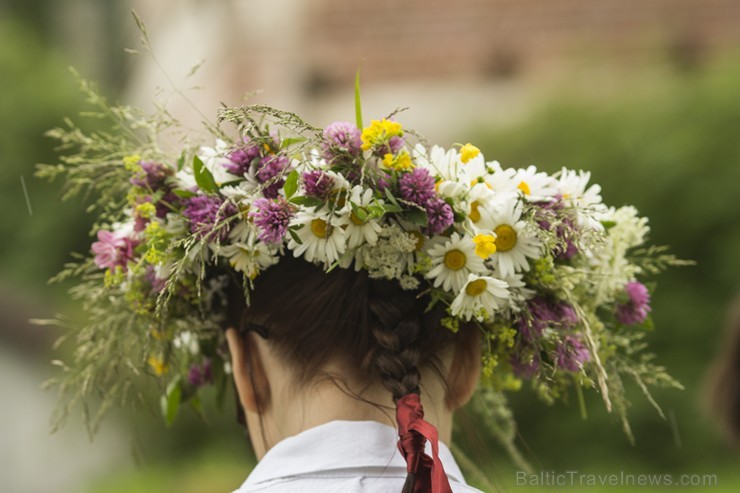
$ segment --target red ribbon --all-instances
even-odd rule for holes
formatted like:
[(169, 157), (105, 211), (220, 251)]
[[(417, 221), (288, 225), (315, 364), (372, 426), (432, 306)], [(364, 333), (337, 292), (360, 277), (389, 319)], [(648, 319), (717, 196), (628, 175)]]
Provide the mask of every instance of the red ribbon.
[[(453, 493), (449, 481), (438, 455), (438, 432), (436, 428), (425, 420), (422, 406), (418, 394), (412, 393), (406, 395), (397, 401), (397, 408), (396, 415), (399, 428), (399, 439), (398, 447), (407, 462), (407, 472), (416, 474), (414, 493)], [(426, 439), (431, 443), (433, 458), (429, 457), (424, 451)]]

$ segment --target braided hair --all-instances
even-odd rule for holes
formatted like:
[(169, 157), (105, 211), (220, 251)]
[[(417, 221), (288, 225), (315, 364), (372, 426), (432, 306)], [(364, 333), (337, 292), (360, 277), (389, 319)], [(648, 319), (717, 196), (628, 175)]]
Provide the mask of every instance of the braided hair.
[[(394, 404), (410, 394), (420, 395), (421, 368), (431, 368), (439, 377), (446, 389), (447, 385), (438, 354), (451, 344), (464, 344), (465, 338), (441, 328), (441, 320), (445, 313), (440, 305), (428, 310), (429, 298), (415, 291), (404, 291), (396, 281), (369, 278), (367, 272), (348, 269), (335, 269), (328, 272), (304, 260), (285, 256), (275, 265), (256, 278), (250, 302), (239, 319), (266, 327), (269, 331), (268, 342), (292, 370), (298, 385), (309, 384), (320, 375), (325, 362), (333, 359), (341, 361), (352, 377), (363, 383), (379, 382), (387, 389)], [(416, 449), (414, 456), (424, 453), (425, 438), (417, 434), (404, 442)], [(402, 492), (414, 491), (417, 464), (409, 464), (408, 475)], [(472, 327), (462, 327), (460, 332), (476, 329)]]

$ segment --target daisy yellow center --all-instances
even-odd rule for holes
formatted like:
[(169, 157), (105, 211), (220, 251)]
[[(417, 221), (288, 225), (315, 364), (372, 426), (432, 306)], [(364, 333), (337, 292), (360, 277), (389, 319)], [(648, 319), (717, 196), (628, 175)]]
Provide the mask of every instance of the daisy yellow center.
[(496, 235), (495, 243), (497, 250), (504, 252), (512, 250), (516, 246), (517, 238), (517, 232), (509, 225), (503, 224), (496, 227), (494, 231)]
[(331, 198), (335, 203), (337, 208), (342, 209), (346, 203), (346, 192), (340, 189), (338, 190), (333, 190), (331, 193)]
[(478, 296), (485, 292), (487, 288), (487, 282), (483, 279), (478, 279), (472, 281), (468, 283), (465, 289), (467, 295), (472, 296)]
[(412, 231), (410, 234), (414, 237), (415, 241), (415, 251), (420, 251), (422, 248), (424, 244), (424, 236), (418, 231)]
[(310, 227), (312, 233), (317, 237), (322, 239), (327, 238), (329, 227), (326, 221), (319, 219), (312, 219)]
[(444, 265), (449, 269), (455, 271), (462, 269), (466, 264), (467, 259), (465, 255), (462, 251), (458, 249), (454, 249), (447, 252), (444, 257)]
[(473, 201), (470, 206), (471, 210), (469, 214), (469, 217), (473, 223), (477, 223), (481, 218), (481, 214), (479, 210), (479, 205), (480, 205), (478, 201)]
[(520, 190), (526, 195), (530, 195), (531, 194), (531, 190), (529, 186), (525, 181), (521, 181), (517, 187)]

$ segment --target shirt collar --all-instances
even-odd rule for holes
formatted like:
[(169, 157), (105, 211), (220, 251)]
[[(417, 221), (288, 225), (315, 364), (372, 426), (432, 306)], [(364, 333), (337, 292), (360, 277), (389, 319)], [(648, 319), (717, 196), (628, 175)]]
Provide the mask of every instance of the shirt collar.
[[(270, 449), (252, 471), (243, 486), (251, 486), (277, 479), (330, 471), (341, 472), (349, 474), (354, 470), (366, 471), (370, 468), (392, 475), (406, 476), (406, 463), (397, 448), (397, 430), (390, 426), (374, 421), (347, 421), (337, 420), (311, 428), (281, 441)], [(450, 480), (465, 484), (462, 474), (448, 447), (439, 441), (439, 457)], [(431, 447), (427, 441), (427, 454), (431, 455)]]

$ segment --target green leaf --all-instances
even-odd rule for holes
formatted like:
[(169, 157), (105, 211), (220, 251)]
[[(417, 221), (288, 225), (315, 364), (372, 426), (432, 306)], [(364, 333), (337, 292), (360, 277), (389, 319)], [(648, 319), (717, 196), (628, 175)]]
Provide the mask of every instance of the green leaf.
[(353, 212), (357, 218), (359, 220), (363, 223), (365, 223), (368, 219), (368, 215), (367, 211), (363, 208), (352, 202), (350, 202), (352, 209)]
[(303, 137), (294, 137), (290, 138), (287, 138), (282, 140), (280, 144), (280, 149), (284, 149), (293, 145), (305, 142), (307, 139)]
[(173, 193), (179, 197), (184, 198), (189, 198), (194, 196), (198, 194), (189, 190), (183, 190), (175, 189), (177, 190), (173, 190)]
[(385, 213), (395, 213), (400, 212), (403, 210), (400, 206), (391, 204), (383, 204), (383, 209)]
[(182, 391), (180, 387), (180, 378), (179, 376), (171, 382), (167, 388), (166, 394), (161, 397), (161, 406), (163, 415), (168, 426), (172, 425), (178, 413), (181, 401)]
[(301, 239), (300, 238), (294, 230), (290, 229), (289, 228), (288, 232), (293, 240), (298, 244), (301, 245), (302, 243)]
[[(391, 204), (398, 208), (398, 211), (401, 211), (403, 209), (400, 205), (397, 200), (392, 194), (388, 188), (386, 188), (385, 191), (386, 198), (388, 199)], [(388, 206), (386, 204), (386, 210), (388, 210)]]
[(361, 132), (363, 128), (362, 113), (360, 91), (360, 69), (359, 66), (356, 73), (354, 97), (356, 122), (357, 127)]
[(600, 222), (604, 227), (607, 230), (615, 226), (616, 224), (616, 222), (614, 221), (604, 220)]
[(315, 197), (299, 196), (295, 196), (289, 199), (290, 203), (302, 206), (309, 207), (317, 207), (323, 205), (324, 203), (322, 200)]
[(202, 403), (198, 395), (194, 395), (188, 402), (188, 403), (193, 410), (204, 422), (208, 422), (207, 416), (203, 408)]
[(219, 189), (211, 172), (207, 169), (202, 161), (198, 156), (194, 156), (193, 161), (193, 167), (195, 180), (200, 189), (208, 193), (214, 193)]
[(649, 314), (645, 319), (640, 325), (640, 327), (647, 331), (651, 331), (654, 330), (654, 323), (652, 318)]
[(379, 218), (383, 216), (387, 212), (385, 208), (381, 205), (377, 204), (372, 204), (367, 207), (368, 214), (370, 219), (375, 218)]
[(185, 161), (185, 151), (183, 151), (177, 161), (177, 170), (180, 171), (183, 169)]
[(416, 208), (409, 209), (404, 216), (404, 217), (414, 224), (420, 226), (426, 226), (428, 222), (428, 217), (426, 211)]
[(288, 176), (283, 187), (286, 196), (289, 200), (295, 194), (298, 188), (298, 182), (299, 174), (297, 170), (293, 170)]
[(457, 222), (461, 222), (465, 221), (466, 217), (467, 216), (463, 213), (458, 211), (454, 211), (453, 216), (454, 221)]

